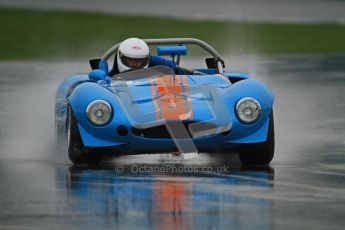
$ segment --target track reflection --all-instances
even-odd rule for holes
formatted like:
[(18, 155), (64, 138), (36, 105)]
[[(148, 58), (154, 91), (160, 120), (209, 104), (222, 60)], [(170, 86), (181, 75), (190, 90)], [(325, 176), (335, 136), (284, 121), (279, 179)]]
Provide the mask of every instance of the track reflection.
[[(67, 175), (67, 186), (69, 203), (72, 209), (81, 214), (89, 216), (93, 221), (102, 222), (106, 226), (113, 226), (130, 229), (136, 227), (147, 229), (189, 229), (193, 228), (202, 229), (215, 229), (236, 228), (255, 225), (257, 229), (270, 229), (272, 225), (272, 200), (266, 199), (265, 195), (273, 190), (274, 169), (270, 167), (260, 168), (243, 168), (239, 170), (230, 170), (226, 173), (185, 173), (167, 172), (163, 174), (159, 173), (131, 173), (132, 166), (122, 166), (123, 172), (114, 171), (115, 166), (109, 166), (101, 168), (69, 167)], [(147, 169), (156, 165), (144, 164)], [(177, 163), (174, 167), (186, 167)], [(216, 171), (218, 166), (210, 166)]]

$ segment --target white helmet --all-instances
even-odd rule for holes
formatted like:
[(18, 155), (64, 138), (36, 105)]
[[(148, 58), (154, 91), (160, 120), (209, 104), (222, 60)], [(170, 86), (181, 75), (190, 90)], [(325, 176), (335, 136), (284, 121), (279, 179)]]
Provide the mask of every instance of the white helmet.
[(117, 61), (119, 72), (122, 72), (127, 70), (134, 69), (144, 68), (148, 67), (149, 61), (149, 48), (147, 44), (143, 40), (136, 38), (130, 38), (125, 40), (120, 44), (120, 45), (118, 49), (117, 56)]

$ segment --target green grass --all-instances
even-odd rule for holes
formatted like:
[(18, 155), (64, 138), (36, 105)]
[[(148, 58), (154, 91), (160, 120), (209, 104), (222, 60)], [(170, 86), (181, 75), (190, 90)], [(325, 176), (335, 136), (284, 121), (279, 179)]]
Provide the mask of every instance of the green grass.
[(153, 17), (121, 16), (106, 15), (98, 13), (51, 11), (20, 9), (0, 8), (0, 29), (1, 33), (0, 40), (0, 60), (23, 59), (53, 59), (86, 57), (97, 57), (114, 44), (128, 37), (153, 38), (182, 37), (194, 37), (204, 40), (212, 45), (222, 53), (319, 53), (345, 53), (345, 26), (333, 24), (291, 24), (247, 23), (200, 21), (169, 19)]

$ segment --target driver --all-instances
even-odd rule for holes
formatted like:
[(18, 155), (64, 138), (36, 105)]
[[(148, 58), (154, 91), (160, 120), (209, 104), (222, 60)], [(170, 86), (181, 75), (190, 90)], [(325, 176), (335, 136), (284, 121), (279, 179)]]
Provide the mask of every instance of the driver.
[(149, 48), (147, 44), (143, 40), (136, 38), (131, 38), (124, 40), (120, 45), (116, 56), (118, 71), (120, 73), (126, 71), (134, 70), (136, 69), (147, 68), (149, 64), (150, 54)]

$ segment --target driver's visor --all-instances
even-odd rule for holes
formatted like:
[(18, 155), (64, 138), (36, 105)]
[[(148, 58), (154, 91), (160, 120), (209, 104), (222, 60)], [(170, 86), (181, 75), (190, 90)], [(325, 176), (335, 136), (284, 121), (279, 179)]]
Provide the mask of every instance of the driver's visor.
[(131, 58), (124, 55), (120, 54), (120, 59), (123, 64), (128, 67), (133, 69), (137, 69), (145, 67), (148, 64), (149, 60), (149, 56), (142, 58)]

